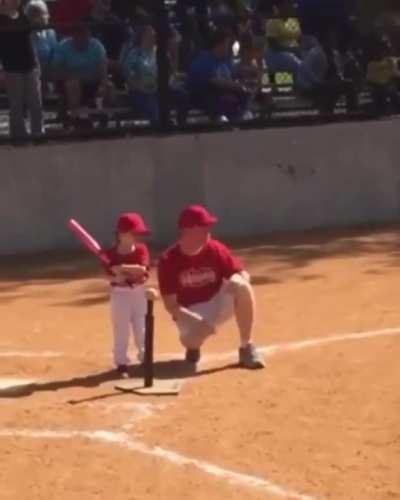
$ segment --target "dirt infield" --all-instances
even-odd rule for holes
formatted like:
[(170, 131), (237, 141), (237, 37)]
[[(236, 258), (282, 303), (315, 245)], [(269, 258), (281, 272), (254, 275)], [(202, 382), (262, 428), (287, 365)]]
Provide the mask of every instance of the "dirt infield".
[(193, 499), (233, 500), (330, 498), (363, 500), (400, 499), (400, 395), (400, 312), (398, 296), (400, 287), (399, 227), (376, 229), (274, 236), (262, 242), (241, 242), (237, 248), (252, 275), (258, 303), (257, 343), (264, 346), (268, 361), (268, 370), (249, 373), (236, 367), (237, 332), (232, 322), (207, 344), (197, 375), (190, 374), (184, 365), (173, 324), (158, 303), (156, 310), (157, 377), (185, 379), (180, 397), (150, 398), (118, 393), (114, 389), (115, 375), (111, 368), (107, 289), (92, 261), (83, 255), (47, 255), (15, 259), (5, 258), (0, 264), (0, 312), (2, 320), (0, 343), (0, 500), (29, 498), (33, 500), (152, 499), (180, 500)]

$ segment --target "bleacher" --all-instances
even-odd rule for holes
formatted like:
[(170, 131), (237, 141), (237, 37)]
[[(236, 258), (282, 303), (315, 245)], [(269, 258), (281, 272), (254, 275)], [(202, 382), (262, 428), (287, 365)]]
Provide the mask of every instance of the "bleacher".
[[(83, 135), (122, 135), (129, 132), (141, 134), (153, 132), (150, 123), (139, 116), (128, 102), (128, 97), (125, 91), (118, 91), (116, 95), (116, 104), (112, 108), (94, 109), (88, 109), (89, 116), (92, 126), (87, 130), (77, 130), (68, 128), (59, 113), (59, 96), (55, 93), (50, 93), (44, 96), (44, 119), (47, 138), (71, 138)], [(271, 94), (270, 105), (263, 110), (257, 103), (253, 104), (254, 121), (234, 124), (234, 126), (255, 127), (276, 125), (283, 122), (288, 125), (293, 124), (320, 121), (319, 113), (310, 100), (301, 97), (295, 94), (293, 87), (289, 82), (264, 85), (263, 92)], [(371, 102), (370, 94), (367, 88), (360, 94), (360, 110), (356, 115), (347, 113), (344, 99), (340, 99), (336, 105), (335, 114), (330, 120), (364, 119), (370, 117), (369, 106)], [(211, 123), (208, 117), (198, 110), (192, 108), (188, 113), (186, 126), (187, 130), (228, 127), (225, 125), (218, 125)], [(0, 93), (0, 142), (6, 142), (8, 131), (8, 108), (6, 94)], [(171, 112), (172, 121), (176, 122), (175, 112)]]
[[(91, 125), (85, 130), (77, 130), (69, 126), (60, 110), (60, 99), (54, 90), (43, 96), (44, 120), (47, 138), (71, 138), (83, 135), (87, 136), (106, 135), (117, 135), (129, 133), (153, 133), (150, 123), (139, 116), (128, 102), (128, 94), (123, 90), (118, 90), (113, 108), (93, 109), (87, 110)], [(287, 125), (303, 122), (311, 123), (322, 120), (318, 111), (310, 100), (295, 94), (292, 76), (286, 73), (279, 73), (274, 75), (264, 74), (262, 92), (270, 96), (269, 103), (262, 108), (258, 102), (252, 103), (254, 119), (248, 122), (232, 124), (236, 127), (266, 127), (283, 123)], [(337, 102), (334, 114), (329, 120), (338, 119), (370, 118), (370, 109), (371, 97), (367, 87), (360, 94), (360, 111), (354, 114), (347, 113), (344, 98)], [(227, 124), (219, 125), (211, 123), (208, 117), (198, 110), (190, 109), (185, 125), (186, 130), (201, 129), (227, 128)], [(8, 105), (6, 96), (0, 82), (0, 142), (6, 142), (8, 131)], [(171, 112), (172, 122), (176, 124), (176, 114)], [(174, 5), (175, 1), (167, 2), (171, 10)], [(185, 76), (181, 74), (181, 79), (184, 80)], [(177, 128), (175, 124), (172, 129)]]

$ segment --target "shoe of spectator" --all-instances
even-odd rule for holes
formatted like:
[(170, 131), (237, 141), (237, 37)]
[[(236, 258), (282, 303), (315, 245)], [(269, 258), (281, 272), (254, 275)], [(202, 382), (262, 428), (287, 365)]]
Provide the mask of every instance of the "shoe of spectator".
[(252, 111), (248, 110), (243, 113), (242, 118), (243, 121), (250, 121), (254, 119), (254, 115)]
[(229, 123), (229, 119), (224, 115), (222, 115), (217, 118), (217, 123), (220, 124), (224, 124)]

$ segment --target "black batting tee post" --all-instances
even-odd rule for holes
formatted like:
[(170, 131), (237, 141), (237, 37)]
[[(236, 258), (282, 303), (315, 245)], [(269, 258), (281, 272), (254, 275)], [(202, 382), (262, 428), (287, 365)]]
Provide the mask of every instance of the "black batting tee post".
[(154, 376), (154, 366), (153, 362), (154, 346), (154, 304), (153, 300), (147, 300), (147, 311), (145, 321), (145, 344), (144, 367), (144, 386), (148, 388), (153, 386)]

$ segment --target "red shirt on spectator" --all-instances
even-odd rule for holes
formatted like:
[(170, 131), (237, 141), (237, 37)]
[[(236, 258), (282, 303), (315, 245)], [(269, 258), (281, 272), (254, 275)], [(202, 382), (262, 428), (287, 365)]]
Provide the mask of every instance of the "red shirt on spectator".
[(71, 33), (71, 27), (65, 27), (64, 24), (71, 24), (78, 23), (90, 14), (92, 4), (92, 0), (58, 0), (53, 10), (54, 14), (53, 18), (55, 24), (61, 27), (56, 29), (59, 33), (66, 36)]
[(243, 270), (241, 263), (233, 256), (228, 248), (218, 241), (210, 239), (198, 255), (191, 256), (185, 255), (181, 250), (178, 243), (171, 247), (159, 258), (158, 275), (160, 289), (162, 296), (176, 295), (178, 304), (184, 307), (188, 307), (197, 303), (206, 302), (219, 292), (224, 280)]

